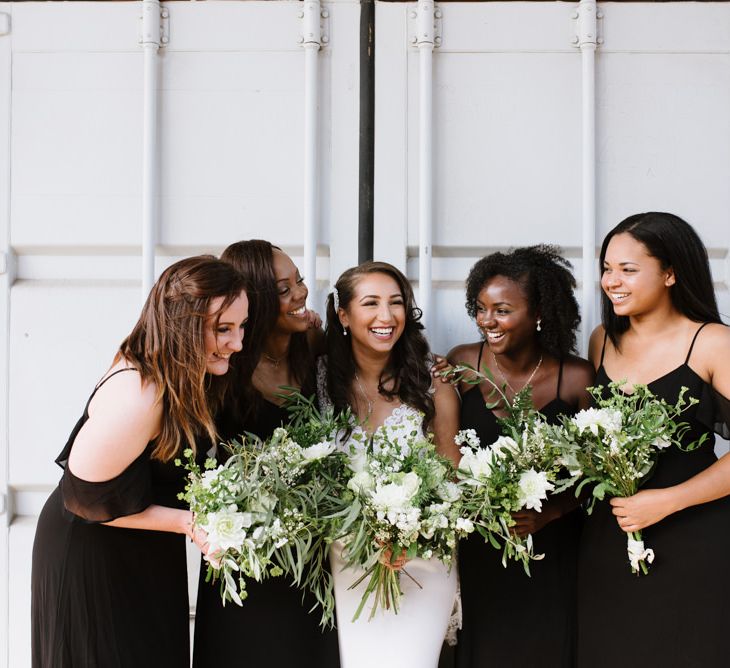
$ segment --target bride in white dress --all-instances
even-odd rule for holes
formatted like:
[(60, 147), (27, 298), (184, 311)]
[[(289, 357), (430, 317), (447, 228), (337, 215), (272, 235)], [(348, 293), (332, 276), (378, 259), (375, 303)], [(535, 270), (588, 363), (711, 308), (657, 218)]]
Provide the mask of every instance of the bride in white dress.
[[(457, 463), (459, 454), (454, 438), (458, 428), (459, 412), (458, 397), (451, 385), (431, 382), (428, 346), (423, 335), (410, 284), (400, 271), (388, 263), (368, 262), (342, 273), (327, 303), (327, 358), (318, 364), (318, 391), (321, 403), (331, 403), (340, 410), (350, 407), (360, 422), (343, 446), (362, 441), (363, 431), (369, 435), (384, 427), (433, 432), (439, 453)], [(352, 620), (366, 586), (366, 580), (353, 590), (349, 588), (364, 572), (358, 568), (345, 568), (342, 543), (336, 541), (331, 552), (331, 563), (334, 579), (341, 668), (436, 668), (456, 596), (456, 568), (449, 568), (437, 560), (414, 559), (405, 563), (405, 570), (414, 579), (401, 575), (400, 582), (403, 593), (398, 614), (391, 610), (378, 610), (372, 620), (367, 605), (357, 622)]]

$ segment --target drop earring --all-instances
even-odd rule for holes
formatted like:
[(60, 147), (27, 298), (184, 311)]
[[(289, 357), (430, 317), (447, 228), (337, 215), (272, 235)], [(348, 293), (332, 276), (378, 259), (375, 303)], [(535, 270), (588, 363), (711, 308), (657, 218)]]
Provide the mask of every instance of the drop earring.
[(537, 332), (541, 332), (542, 328), (541, 327), (541, 319), (538, 318), (537, 320), (536, 329)]
[(346, 336), (348, 335), (347, 327), (343, 326), (343, 335)]

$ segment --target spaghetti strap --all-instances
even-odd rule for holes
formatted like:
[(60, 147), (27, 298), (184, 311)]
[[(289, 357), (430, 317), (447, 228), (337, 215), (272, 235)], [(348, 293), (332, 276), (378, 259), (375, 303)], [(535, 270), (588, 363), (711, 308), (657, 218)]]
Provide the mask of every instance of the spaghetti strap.
[(481, 370), (481, 361), (484, 347), (486, 343), (486, 341), (482, 341), (479, 351), (476, 369), (479, 371)]
[(560, 391), (562, 378), (563, 368), (563, 358), (561, 358), (560, 361), (558, 379), (557, 384), (556, 395), (556, 399), (560, 399)]
[(688, 365), (697, 337), (703, 328), (710, 323), (705, 322), (697, 329), (694, 335), (684, 364)]
[(604, 337), (601, 355), (599, 367), (603, 365), (604, 358), (607, 339), (608, 337), (607, 330), (605, 330), (604, 333)]

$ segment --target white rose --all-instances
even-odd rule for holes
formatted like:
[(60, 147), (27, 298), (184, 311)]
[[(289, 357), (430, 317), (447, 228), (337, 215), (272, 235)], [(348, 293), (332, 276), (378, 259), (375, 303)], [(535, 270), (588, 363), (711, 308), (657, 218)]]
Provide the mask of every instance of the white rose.
[(366, 493), (372, 490), (374, 486), (374, 480), (370, 473), (366, 471), (359, 471), (353, 475), (353, 476), (348, 482), (348, 488), (359, 494)]
[(208, 553), (220, 550), (224, 551), (228, 549), (240, 547), (246, 535), (247, 517), (237, 511), (236, 506), (232, 505), (223, 510), (206, 514), (204, 522), (200, 522), (201, 527), (208, 533), (208, 542), (211, 547), (215, 546), (216, 550), (209, 549)]
[(368, 458), (366, 452), (363, 450), (356, 450), (349, 455), (348, 466), (355, 474), (365, 470), (368, 464)]
[(538, 472), (533, 469), (531, 469), (522, 473), (518, 482), (518, 489), (519, 491), (518, 502), (521, 508), (534, 509), (541, 512), (541, 501), (547, 498), (547, 491), (554, 489), (554, 485), (547, 480), (547, 474), (544, 472)]
[(373, 492), (371, 496), (372, 502), (376, 508), (385, 512), (396, 511), (406, 508), (417, 491), (420, 484), (420, 480), (414, 472), (404, 475), (400, 483), (396, 483), (378, 484)]
[(461, 493), (460, 489), (456, 483), (449, 481), (443, 481), (436, 490), (440, 498), (451, 503), (455, 502), (461, 497)]
[(305, 461), (314, 461), (325, 457), (332, 453), (335, 449), (335, 443), (325, 440), (309, 447), (303, 449), (302, 452)]
[(519, 446), (515, 440), (508, 436), (500, 436), (490, 447), (494, 454), (501, 459), (506, 456), (505, 450), (516, 454), (519, 450)]
[(459, 469), (469, 474), (474, 478), (478, 479), (487, 477), (491, 474), (491, 469), (494, 452), (489, 448), (481, 448), (474, 451), (468, 451), (464, 452), (459, 464)]

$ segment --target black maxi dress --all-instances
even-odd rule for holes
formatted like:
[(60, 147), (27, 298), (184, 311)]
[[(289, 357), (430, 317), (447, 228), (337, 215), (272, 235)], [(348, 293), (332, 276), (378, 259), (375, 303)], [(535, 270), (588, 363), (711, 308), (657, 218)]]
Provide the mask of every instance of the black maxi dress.
[(92, 483), (76, 478), (66, 465), (75, 438), (88, 418), (88, 405), (99, 387), (114, 374), (110, 374), (94, 391), (56, 462), (65, 469), (59, 485), (47, 501), (39, 517), (33, 549), (32, 578), (32, 664), (35, 668), (186, 668), (189, 664), (189, 609), (187, 589), (185, 536), (166, 532), (109, 527), (100, 523), (140, 512), (152, 504), (181, 507), (176, 495), (184, 488), (184, 471), (172, 464), (151, 460), (152, 444), (118, 476), (105, 482)]
[[(577, 509), (549, 523), (533, 536), (535, 553), (545, 553), (544, 559), (530, 563), (531, 576), (527, 576), (521, 564), (509, 560), (505, 568), (501, 563), (502, 554), (476, 533), (460, 542), (458, 557), (462, 605), (462, 625), (456, 648), (456, 667), (461, 668), (567, 668), (574, 664), (577, 555), (582, 520), (581, 511)], [(501, 435), (495, 415), (487, 408), (479, 387), (475, 386), (464, 394), (461, 411), (461, 429), (475, 429), (483, 445), (491, 444)], [(549, 422), (556, 423), (560, 414), (571, 415), (577, 413), (577, 406), (570, 405), (559, 396), (563, 368), (561, 363), (556, 390), (556, 397), (539, 410)], [(480, 365), (484, 343), (479, 355)]]
[[(339, 667), (339, 655), (336, 631), (329, 629), (323, 632), (319, 626), (320, 610), (308, 611), (315, 603), (313, 596), (305, 595), (284, 577), (269, 578), (260, 583), (252, 580), (247, 581), (248, 596), (241, 607), (229, 602), (223, 607), (219, 591), (219, 583), (204, 582), (208, 565), (202, 561), (199, 580), (193, 654), (193, 668), (257, 668), (261, 667), (280, 668), (335, 668)], [(222, 420), (227, 424), (220, 430), (225, 438), (234, 438), (245, 432), (253, 433), (265, 441), (276, 429), (289, 421), (286, 409), (261, 398), (253, 416), (238, 429), (230, 426), (230, 420)]]
[[(608, 502), (597, 503), (591, 515), (587, 517), (579, 554), (578, 603), (578, 665), (583, 667), (668, 668), (717, 668), (730, 666), (730, 655), (726, 641), (730, 608), (730, 496), (692, 507), (671, 515), (642, 531), (645, 546), (654, 550), (655, 558), (647, 575), (636, 576), (631, 573), (626, 550), (626, 535), (619, 527)], [(647, 384), (653, 393), (671, 403), (675, 402), (682, 387), (688, 387), (687, 395), (700, 401), (683, 413), (682, 420), (691, 426), (681, 441), (686, 445), (708, 432), (712, 436), (699, 448), (687, 453), (672, 445), (660, 455), (657, 466), (643, 488), (664, 488), (678, 484), (701, 472), (716, 461), (713, 429), (728, 438), (730, 421), (730, 401), (713, 390), (689, 365), (694, 339), (682, 366)], [(603, 355), (595, 384), (605, 386), (611, 381), (603, 369)]]

